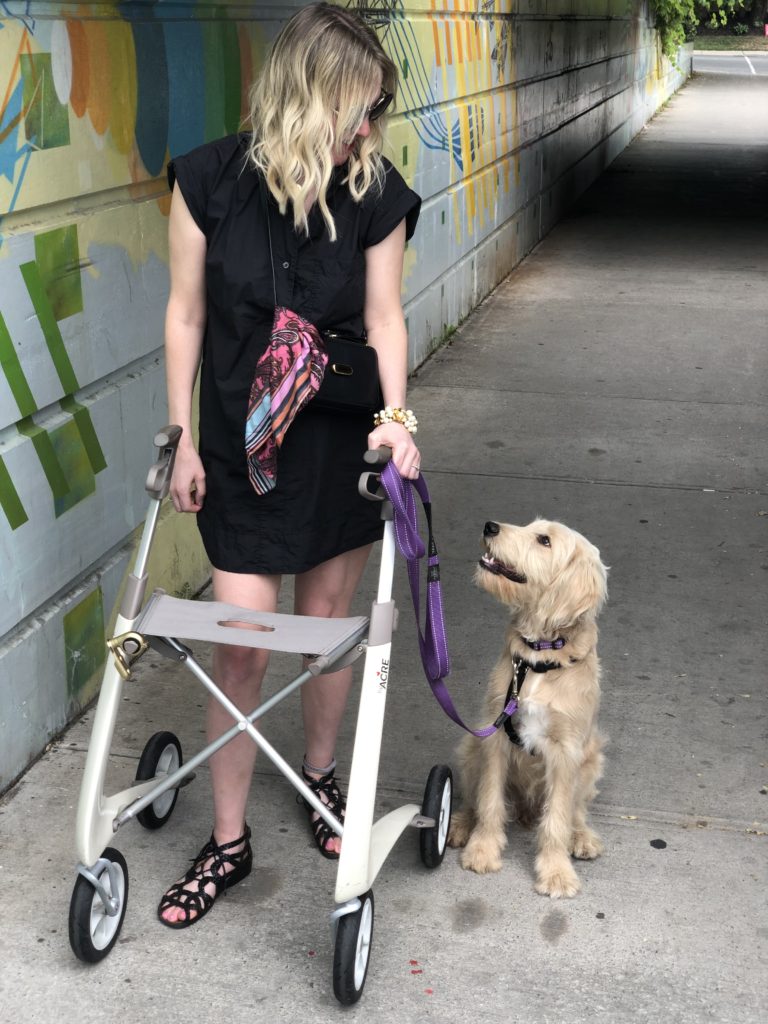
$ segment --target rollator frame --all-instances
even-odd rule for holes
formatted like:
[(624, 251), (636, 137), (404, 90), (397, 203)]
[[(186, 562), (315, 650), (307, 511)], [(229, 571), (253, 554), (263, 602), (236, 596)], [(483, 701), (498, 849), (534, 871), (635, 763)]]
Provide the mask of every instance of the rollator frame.
[[(392, 590), (396, 548), (391, 503), (374, 489), (378, 476), (372, 472), (362, 474), (358, 490), (364, 498), (381, 502), (384, 525), (377, 591), (369, 616), (339, 620), (261, 613), (218, 602), (181, 601), (156, 590), (144, 607), (149, 556), (163, 500), (168, 494), (181, 428), (171, 424), (154, 435), (158, 454), (145, 483), (151, 502), (135, 558), (119, 608), (92, 728), (76, 817), (77, 878), (70, 911), (70, 939), (76, 955), (85, 960), (98, 961), (110, 951), (121, 928), (127, 894), (127, 869), (122, 855), (106, 846), (121, 826), (162, 806), (164, 815), (147, 827), (157, 827), (170, 817), (175, 801), (166, 798), (193, 780), (195, 768), (242, 732), (246, 732), (297, 792), (342, 840), (331, 922), (337, 942), (333, 987), (342, 1004), (358, 1000), (367, 971), (373, 915), (372, 885), (393, 846), (408, 826), (429, 831), (427, 846), (433, 850), (430, 858), (422, 854), (423, 863), (432, 868), (442, 860), (450, 815), (451, 782), (449, 770), (439, 765), (432, 769), (424, 803), (439, 809), (439, 819), (422, 813), (423, 806), (407, 803), (373, 822), (383, 723), (389, 684), (392, 637), (398, 621)], [(133, 667), (149, 648), (186, 666), (210, 694), (234, 718), (232, 727), (182, 764), (179, 743), (171, 733), (153, 736), (168, 737), (179, 748), (177, 758), (169, 741), (164, 770), (108, 797), (104, 791), (106, 769), (124, 683), (132, 679)], [(344, 825), (256, 728), (255, 723), (314, 676), (339, 670), (364, 655), (364, 666)], [(246, 715), (234, 705), (197, 661), (190, 648), (172, 633), (182, 634), (188, 639), (239, 644), (304, 655), (306, 666), (296, 677)], [(330, 639), (319, 654), (297, 648), (297, 629)], [(336, 935), (343, 919), (354, 929), (360, 916), (368, 934)], [(379, 466), (389, 460), (390, 449), (366, 453), (366, 463)], [(92, 921), (99, 910), (103, 911), (100, 938)], [(339, 969), (339, 944), (348, 950)], [(440, 791), (429, 788), (437, 771)], [(184, 621), (184, 629), (167, 628)], [(120, 899), (121, 875), (125, 891)]]

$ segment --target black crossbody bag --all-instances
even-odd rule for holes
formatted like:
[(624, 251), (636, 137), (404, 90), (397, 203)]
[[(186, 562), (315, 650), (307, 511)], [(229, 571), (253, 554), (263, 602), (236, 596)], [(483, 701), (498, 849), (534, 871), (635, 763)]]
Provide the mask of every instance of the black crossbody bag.
[(337, 412), (343, 414), (372, 413), (381, 409), (383, 401), (380, 385), (376, 350), (367, 344), (364, 338), (356, 338), (331, 331), (321, 332), (326, 348), (328, 359), (321, 385), (317, 393), (307, 406), (308, 410)]
[[(382, 408), (383, 400), (380, 385), (377, 354), (374, 348), (368, 345), (365, 338), (330, 330), (320, 331), (328, 358), (320, 388), (306, 406), (306, 411), (331, 412), (350, 415), (375, 412)], [(271, 231), (266, 185), (259, 173), (259, 186), (267, 226), (275, 305), (277, 301)]]

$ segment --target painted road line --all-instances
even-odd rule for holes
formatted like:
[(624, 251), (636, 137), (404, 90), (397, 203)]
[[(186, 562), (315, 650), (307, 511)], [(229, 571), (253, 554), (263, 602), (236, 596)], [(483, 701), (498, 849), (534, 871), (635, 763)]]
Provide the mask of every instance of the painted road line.
[(752, 63), (746, 53), (743, 53), (744, 58), (746, 61), (753, 75), (756, 75), (757, 73)]

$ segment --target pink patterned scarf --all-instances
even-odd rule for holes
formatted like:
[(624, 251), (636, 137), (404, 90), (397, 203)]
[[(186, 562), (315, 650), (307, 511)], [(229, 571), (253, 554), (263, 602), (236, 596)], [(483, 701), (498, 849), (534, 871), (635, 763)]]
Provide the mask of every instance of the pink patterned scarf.
[(250, 482), (258, 495), (266, 494), (276, 486), (277, 452), (294, 417), (316, 393), (322, 381), (328, 358), (323, 341), (316, 327), (286, 307), (277, 307), (268, 346), (258, 361), (250, 393), (245, 431), (245, 445)]

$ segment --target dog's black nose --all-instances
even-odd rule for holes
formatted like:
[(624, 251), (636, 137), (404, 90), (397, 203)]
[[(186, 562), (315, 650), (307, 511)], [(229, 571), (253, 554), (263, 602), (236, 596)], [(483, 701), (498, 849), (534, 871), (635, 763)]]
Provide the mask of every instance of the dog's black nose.
[(483, 534), (487, 537), (490, 536), (494, 536), (499, 534), (500, 530), (499, 524), (495, 522), (491, 521), (487, 521), (484, 526)]

